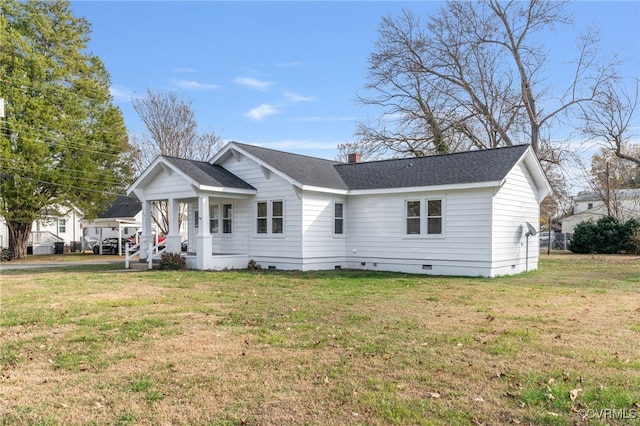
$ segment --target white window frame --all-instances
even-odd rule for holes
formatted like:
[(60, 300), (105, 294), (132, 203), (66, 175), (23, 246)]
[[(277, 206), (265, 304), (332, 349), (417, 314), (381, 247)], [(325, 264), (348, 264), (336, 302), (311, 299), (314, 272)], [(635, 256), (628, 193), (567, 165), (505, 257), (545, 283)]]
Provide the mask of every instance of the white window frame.
[[(258, 201), (255, 203), (256, 209), (256, 234), (260, 235), (264, 235), (268, 234), (269, 228), (269, 201)], [(264, 221), (264, 231), (260, 233), (259, 221)], [(264, 205), (264, 215), (260, 216), (260, 205)]]
[[(221, 227), (220, 213), (221, 209), (220, 208), (220, 204), (209, 204), (209, 226), (211, 234), (219, 234)], [(215, 228), (213, 227), (215, 222)]]
[[(221, 204), (221, 222), (222, 226), (220, 228), (222, 236), (223, 234), (228, 236), (233, 235), (233, 231), (234, 227), (233, 223), (234, 221), (234, 206), (233, 202), (225, 202)], [(231, 213), (230, 217), (225, 217), (225, 206), (231, 206)], [(230, 232), (225, 232), (225, 226), (227, 222), (230, 224)]]
[[(443, 198), (426, 198), (425, 201), (425, 225), (424, 230), (427, 236), (433, 236), (431, 237), (440, 236), (444, 233), (444, 202)], [(440, 219), (440, 233), (429, 233), (429, 219)], [(440, 215), (430, 215), (429, 208), (429, 201), (440, 201)]]
[[(333, 235), (337, 237), (346, 237), (346, 217), (345, 219), (346, 207), (345, 209), (346, 203), (343, 201), (334, 201), (333, 206)], [(342, 226), (342, 232), (337, 234), (336, 229), (336, 222), (340, 219)], [(336, 216), (336, 207), (338, 204), (342, 206), (342, 213), (341, 217)]]
[[(424, 227), (423, 220), (423, 208), (422, 210), (423, 203), (423, 199), (408, 199), (404, 201), (403, 224), (403, 232), (405, 236), (410, 237), (416, 237), (422, 235)], [(409, 203), (419, 203), (418, 212), (418, 216), (409, 216)], [(409, 233), (409, 222), (410, 218), (413, 222), (417, 219), (419, 229), (417, 233)]]
[[(403, 238), (430, 238), (432, 239), (445, 238), (446, 228), (446, 198), (445, 194), (440, 196), (436, 196), (417, 198), (409, 198), (404, 200), (403, 207), (403, 225)], [(429, 201), (440, 201), (441, 211), (439, 216), (431, 216), (431, 218), (440, 218), (441, 224), (441, 233), (429, 233), (428, 226), (429, 223), (428, 208)], [(414, 219), (419, 218), (420, 233), (412, 234), (408, 233), (408, 219)], [(410, 202), (419, 202), (420, 204), (419, 216), (408, 216), (408, 206)]]
[[(284, 199), (274, 199), (272, 200), (256, 200), (254, 204), (255, 211), (254, 212), (254, 235), (258, 237), (273, 237), (280, 238), (285, 236), (285, 232), (286, 204)], [(278, 219), (282, 220), (282, 232), (274, 232), (274, 220)], [(281, 203), (282, 207), (282, 215), (278, 216), (274, 215), (274, 203)], [(258, 220), (266, 220), (266, 228), (265, 232), (258, 232)], [(266, 216), (258, 216), (259, 208), (259, 204), (266, 204)]]
[(66, 233), (67, 221), (67, 220), (63, 218), (59, 218), (58, 221), (58, 234), (62, 234)]

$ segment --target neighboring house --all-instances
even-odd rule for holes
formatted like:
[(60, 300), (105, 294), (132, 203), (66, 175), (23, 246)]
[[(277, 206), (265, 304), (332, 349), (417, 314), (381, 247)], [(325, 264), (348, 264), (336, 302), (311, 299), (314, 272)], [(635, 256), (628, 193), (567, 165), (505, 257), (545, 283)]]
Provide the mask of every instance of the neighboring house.
[(98, 242), (106, 238), (121, 237), (126, 238), (135, 235), (142, 225), (142, 209), (140, 201), (130, 196), (119, 195), (109, 208), (99, 214), (95, 220), (83, 222), (83, 249), (91, 248)]
[(573, 214), (562, 219), (562, 233), (573, 233), (576, 226), (580, 223), (587, 221), (595, 222), (601, 218), (610, 214), (616, 217), (623, 222), (633, 218), (640, 220), (640, 189), (623, 189), (610, 191), (610, 206), (608, 210), (604, 200), (594, 192), (584, 191), (579, 193), (574, 199)]
[[(29, 254), (39, 255), (42, 254), (51, 254), (55, 253), (56, 245), (62, 243), (63, 250), (68, 251), (79, 242), (82, 235), (81, 222), (83, 215), (78, 209), (57, 206), (47, 209), (43, 212), (41, 218), (33, 222), (27, 250)], [(6, 249), (9, 245), (9, 232), (4, 218), (0, 218), (0, 246)]]
[(169, 233), (165, 242), (168, 252), (180, 252), (180, 238), (177, 215), (181, 204), (189, 205), (187, 267), (208, 270), (245, 268), (251, 259), (266, 269), (313, 270), (349, 268), (446, 275), (493, 276), (512, 274), (538, 268), (538, 238), (529, 238), (526, 221), (538, 228), (540, 203), (552, 190), (531, 147), (526, 145), (445, 155), (360, 163), (342, 163), (230, 142), (209, 163), (162, 156), (156, 158), (127, 191), (142, 201), (142, 258), (147, 257), (147, 243), (151, 241), (151, 207), (153, 201), (164, 200), (169, 204)]

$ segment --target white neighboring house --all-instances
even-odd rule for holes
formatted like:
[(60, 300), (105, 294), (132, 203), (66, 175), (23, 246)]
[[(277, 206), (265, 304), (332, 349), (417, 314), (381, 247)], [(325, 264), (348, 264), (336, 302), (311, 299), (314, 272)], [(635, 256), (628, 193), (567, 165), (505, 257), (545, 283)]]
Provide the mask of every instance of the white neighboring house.
[[(62, 247), (64, 252), (75, 248), (75, 243), (79, 243), (82, 235), (81, 222), (83, 215), (76, 207), (70, 208), (56, 206), (44, 212), (41, 218), (33, 222), (28, 245), (28, 253), (36, 255), (45, 254), (54, 254), (56, 249), (56, 244), (63, 243)], [(9, 242), (9, 233), (8, 228), (4, 219), (0, 217), (0, 246), (3, 248), (8, 248)]]
[[(577, 224), (587, 221), (596, 222), (602, 217), (607, 216), (608, 212), (606, 205), (602, 197), (593, 192), (587, 191), (582, 191), (574, 198), (573, 215), (562, 218), (562, 233), (573, 233)], [(610, 195), (611, 201), (610, 209), (612, 215), (617, 217), (620, 221), (625, 222), (632, 218), (640, 221), (640, 189), (622, 189), (613, 191), (612, 190)]]
[(180, 252), (180, 238), (177, 213), (184, 202), (189, 206), (187, 267), (195, 269), (213, 270), (245, 268), (251, 259), (266, 269), (315, 270), (348, 268), (443, 275), (492, 276), (513, 274), (538, 268), (538, 238), (528, 237), (527, 221), (538, 228), (541, 202), (551, 191), (549, 183), (531, 147), (527, 145), (426, 157), (368, 162), (342, 163), (233, 142), (229, 142), (209, 163), (159, 156), (127, 190), (142, 202), (142, 259), (146, 257), (152, 237), (151, 205), (153, 201), (167, 201), (169, 206), (169, 233), (166, 240), (167, 252)]

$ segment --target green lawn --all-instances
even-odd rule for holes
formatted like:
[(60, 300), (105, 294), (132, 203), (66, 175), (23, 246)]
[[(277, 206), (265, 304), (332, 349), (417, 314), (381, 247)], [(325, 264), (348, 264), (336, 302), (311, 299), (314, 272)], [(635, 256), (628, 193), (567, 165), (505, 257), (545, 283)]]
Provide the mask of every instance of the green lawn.
[(233, 271), (219, 272), (112, 271), (107, 264), (59, 269), (3, 271), (0, 287), (0, 417), (3, 425), (264, 425), (425, 424), (640, 425), (640, 257), (543, 255), (539, 270), (516, 276), (493, 279), (421, 276), (401, 274), (345, 271), (302, 273)]

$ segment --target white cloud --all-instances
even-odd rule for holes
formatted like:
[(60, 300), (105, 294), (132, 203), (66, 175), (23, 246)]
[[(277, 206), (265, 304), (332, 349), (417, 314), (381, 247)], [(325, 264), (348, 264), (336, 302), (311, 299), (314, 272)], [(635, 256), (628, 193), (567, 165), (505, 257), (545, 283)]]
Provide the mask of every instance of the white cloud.
[(185, 89), (206, 90), (212, 90), (220, 88), (220, 86), (215, 84), (203, 83), (195, 81), (185, 80), (173, 80), (172, 83), (174, 86)]
[(314, 98), (310, 96), (306, 96), (291, 92), (286, 91), (284, 95), (287, 100), (291, 102), (310, 102), (314, 100)]
[(261, 104), (261, 105), (249, 111), (245, 115), (256, 121), (260, 121), (269, 116), (275, 114), (279, 112), (276, 108), (268, 104)]
[(124, 87), (116, 85), (112, 85), (109, 90), (111, 95), (116, 103), (131, 102), (132, 99), (139, 97), (135, 93), (128, 89)]
[(261, 91), (265, 91), (268, 87), (274, 84), (274, 82), (268, 81), (264, 81), (249, 77), (239, 77), (234, 80), (235, 83), (257, 90)]

